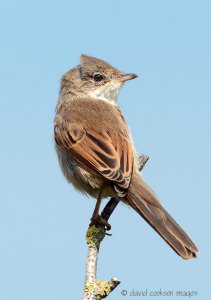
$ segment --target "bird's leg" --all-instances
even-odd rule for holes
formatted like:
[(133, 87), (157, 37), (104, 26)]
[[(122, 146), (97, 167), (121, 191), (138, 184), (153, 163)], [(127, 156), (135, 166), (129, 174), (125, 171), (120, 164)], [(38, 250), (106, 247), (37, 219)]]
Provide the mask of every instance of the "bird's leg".
[(100, 224), (106, 227), (107, 230), (109, 230), (111, 229), (111, 225), (101, 216), (99, 214), (100, 206), (103, 198), (103, 194), (105, 187), (105, 185), (107, 184), (103, 183), (98, 197), (97, 200), (94, 211), (93, 212), (91, 219), (91, 222), (89, 226), (96, 225), (96, 224)]

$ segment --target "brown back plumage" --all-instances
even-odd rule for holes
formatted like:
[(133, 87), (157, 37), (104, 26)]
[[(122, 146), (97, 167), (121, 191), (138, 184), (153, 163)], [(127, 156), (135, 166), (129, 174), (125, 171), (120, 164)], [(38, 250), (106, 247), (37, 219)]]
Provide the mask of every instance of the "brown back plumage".
[[(120, 109), (116, 106), (111, 105), (105, 101), (99, 102), (89, 98), (79, 99), (71, 100), (71, 105), (65, 108), (61, 108), (59, 117), (55, 119), (55, 138), (57, 145), (68, 151), (73, 159), (83, 168), (92, 174), (94, 174), (102, 177), (109, 181), (114, 188), (120, 198), (126, 195), (130, 182), (133, 170), (133, 166), (134, 160), (132, 146), (127, 132), (127, 128), (122, 116)], [(88, 106), (86, 110), (83, 110), (84, 106)], [(100, 124), (97, 118), (100, 116)]]

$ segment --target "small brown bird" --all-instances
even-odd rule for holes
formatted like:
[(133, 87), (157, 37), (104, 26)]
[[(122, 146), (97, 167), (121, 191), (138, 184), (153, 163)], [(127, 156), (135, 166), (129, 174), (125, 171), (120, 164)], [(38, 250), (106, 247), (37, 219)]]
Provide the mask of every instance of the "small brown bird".
[(196, 257), (198, 249), (190, 238), (162, 206), (154, 193), (141, 177), (138, 168), (138, 159), (128, 127), (117, 101), (120, 89), (126, 81), (136, 78), (136, 74), (124, 74), (106, 62), (86, 55), (81, 55), (80, 65), (70, 70), (62, 77), (59, 101), (56, 108), (56, 114), (54, 122), (54, 129), (56, 148), (61, 168), (65, 177), (79, 191), (97, 199), (96, 205), (91, 220), (91, 224), (98, 222), (107, 225), (105, 221), (99, 216), (99, 210), (102, 197), (115, 197), (120, 199), (131, 207), (151, 225), (154, 230), (181, 256), (186, 259)]

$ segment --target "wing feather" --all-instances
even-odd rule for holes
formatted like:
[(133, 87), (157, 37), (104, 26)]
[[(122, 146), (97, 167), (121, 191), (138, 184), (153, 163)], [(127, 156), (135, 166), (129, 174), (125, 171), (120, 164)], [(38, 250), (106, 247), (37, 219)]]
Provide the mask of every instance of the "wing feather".
[(55, 142), (61, 147), (66, 149), (78, 163), (83, 168), (87, 168), (90, 172), (103, 177), (110, 181), (120, 197), (124, 197), (126, 195), (131, 179), (133, 167), (133, 154), (131, 144), (128, 136), (109, 131), (103, 132), (98, 132), (94, 129), (85, 129), (79, 124), (73, 123), (66, 127), (55, 125)]

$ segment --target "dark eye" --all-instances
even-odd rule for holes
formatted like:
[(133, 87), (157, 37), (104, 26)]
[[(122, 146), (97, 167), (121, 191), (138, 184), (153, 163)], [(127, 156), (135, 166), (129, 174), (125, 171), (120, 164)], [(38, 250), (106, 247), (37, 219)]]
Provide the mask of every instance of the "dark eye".
[(98, 73), (93, 76), (94, 81), (99, 82), (103, 80), (103, 76), (100, 74)]

